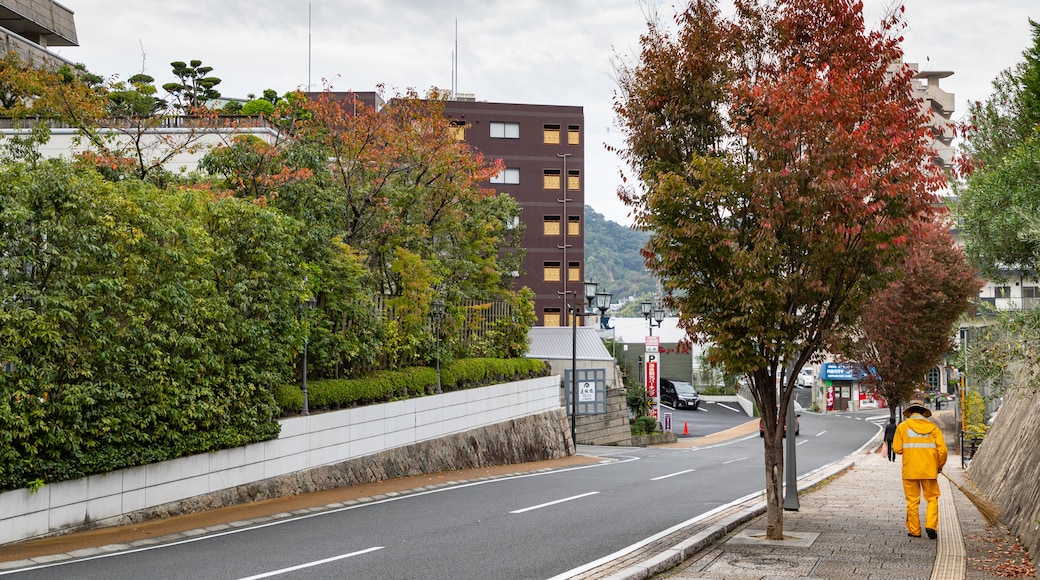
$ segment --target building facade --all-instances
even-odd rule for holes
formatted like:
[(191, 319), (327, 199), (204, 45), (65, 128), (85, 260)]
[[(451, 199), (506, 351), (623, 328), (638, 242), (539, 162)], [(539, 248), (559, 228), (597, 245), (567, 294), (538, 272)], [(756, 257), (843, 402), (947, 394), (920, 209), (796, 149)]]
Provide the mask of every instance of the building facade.
[(47, 50), (51, 46), (79, 46), (74, 21), (74, 13), (57, 2), (50, 0), (0, 0), (0, 50), (5, 54), (14, 51), (25, 61), (37, 66), (47, 63), (71, 63)]
[(521, 272), (516, 273), (513, 288), (529, 287), (535, 294), (535, 305), (539, 326), (567, 326), (570, 321), (566, 304), (573, 304), (575, 294), (581, 305), (584, 299), (584, 114), (581, 106), (534, 105), (481, 102), (461, 98), (446, 102), (446, 113), (457, 127), (459, 137), (491, 159), (502, 159), (506, 168), (487, 185), (515, 198), (522, 208), (521, 220), (524, 225), (523, 246), (525, 253)]

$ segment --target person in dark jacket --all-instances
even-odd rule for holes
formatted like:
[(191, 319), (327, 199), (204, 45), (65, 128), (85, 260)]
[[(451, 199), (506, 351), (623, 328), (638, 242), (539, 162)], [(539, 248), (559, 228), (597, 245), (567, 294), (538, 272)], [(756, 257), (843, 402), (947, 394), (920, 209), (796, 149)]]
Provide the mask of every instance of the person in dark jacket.
[(890, 417), (889, 424), (885, 426), (884, 436), (884, 440), (886, 444), (888, 459), (893, 462), (895, 462), (896, 454), (893, 448), (893, 441), (897, 426), (896, 421), (894, 417)]

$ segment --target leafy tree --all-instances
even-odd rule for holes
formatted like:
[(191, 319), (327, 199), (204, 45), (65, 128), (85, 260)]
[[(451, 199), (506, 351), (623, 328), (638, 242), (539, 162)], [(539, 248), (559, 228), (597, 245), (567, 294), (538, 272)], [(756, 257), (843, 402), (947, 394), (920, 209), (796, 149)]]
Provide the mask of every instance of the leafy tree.
[(966, 184), (958, 190), (959, 196), (952, 206), (958, 215), (967, 255), (985, 278), (998, 281), (1007, 279), (1010, 274), (1028, 275), (1037, 271), (1037, 265), (1040, 260), (1040, 240), (1028, 234), (1031, 223), (1040, 218), (1040, 133), (1024, 140), (1007, 152), (999, 164), (986, 165), (974, 173)]
[[(622, 90), (615, 107), (628, 140), (622, 155), (633, 166), (646, 190), (642, 194), (630, 188), (619, 193), (634, 209), (636, 223), (652, 234), (644, 254), (649, 268), (661, 278), (668, 305), (680, 313), (680, 325), (696, 339), (713, 341), (709, 359), (747, 377), (758, 408), (763, 412), (767, 503), (767, 536), (782, 539), (782, 423), (772, 409), (788, 407), (798, 371), (856, 320), (866, 300), (883, 287), (903, 256), (914, 225), (926, 214), (943, 179), (936, 168), (922, 163), (933, 155), (925, 143), (927, 121), (911, 91), (911, 71), (905, 66), (892, 72), (888, 66), (902, 57), (894, 30), (901, 26), (898, 13), (886, 18), (877, 32), (865, 29), (860, 2), (818, 0), (738, 1), (735, 19), (723, 20), (714, 1), (692, 0), (677, 18), (678, 30), (674, 39), (653, 23), (643, 38), (639, 65), (620, 74)], [(779, 368), (786, 364), (790, 370), (778, 395), (776, 387)]]
[(89, 168), (50, 158), (33, 167), (13, 163), (0, 169), (0, 334), (0, 360), (10, 364), (0, 375), (0, 488), (16, 487), (32, 480), (56, 481), (266, 439), (278, 434), (272, 388), (289, 380), (294, 344), (300, 340), (293, 307), (302, 283), (294, 241), (301, 225), (278, 213), (234, 198), (215, 199), (203, 193), (162, 191), (135, 179), (108, 183)]
[(201, 60), (192, 60), (187, 64), (182, 61), (175, 61), (171, 63), (173, 75), (178, 78), (178, 82), (165, 83), (162, 88), (169, 93), (176, 101), (173, 107), (186, 112), (191, 113), (204, 106), (209, 101), (220, 98), (221, 93), (213, 87), (222, 82), (220, 78), (208, 76), (214, 67), (203, 66)]
[(987, 100), (969, 103), (968, 121), (962, 128), (965, 138), (961, 145), (965, 154), (960, 161), (967, 174), (978, 168), (999, 165), (1000, 161), (1024, 140), (1034, 134), (1040, 125), (1040, 24), (1029, 19), (1033, 44), (1023, 52), (1024, 61), (1013, 67), (1003, 70), (992, 83), (994, 92)]
[(937, 222), (925, 223), (920, 233), (914, 236), (909, 252), (897, 269), (901, 276), (869, 301), (863, 311), (844, 354), (852, 360), (860, 362), (868, 372), (862, 383), (874, 385), (887, 402), (893, 418), (898, 405), (909, 400), (928, 372), (944, 355), (953, 349), (952, 326), (969, 307), (970, 300), (982, 286), (982, 282), (967, 263), (962, 251), (957, 247), (946, 225)]
[(156, 97), (157, 90), (154, 84), (154, 78), (143, 73), (133, 75), (125, 82), (116, 82), (108, 89), (108, 97), (109, 103), (107, 113), (116, 119), (151, 117), (160, 113), (166, 108), (166, 103), (163, 99)]

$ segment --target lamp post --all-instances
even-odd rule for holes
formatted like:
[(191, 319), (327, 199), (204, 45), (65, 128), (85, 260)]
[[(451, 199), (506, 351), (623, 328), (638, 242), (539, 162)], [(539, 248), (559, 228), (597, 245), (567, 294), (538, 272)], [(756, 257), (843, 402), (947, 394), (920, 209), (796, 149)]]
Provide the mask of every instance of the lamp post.
[[(570, 391), (571, 395), (571, 429), (572, 441), (576, 448), (576, 423), (578, 394), (577, 389), (577, 364), (576, 351), (577, 321), (579, 316), (599, 315), (601, 318), (609, 308), (612, 294), (608, 293), (600, 293), (596, 291), (598, 285), (594, 282), (584, 282), (585, 300), (580, 311), (576, 294), (572, 308), (572, 358)], [(598, 311), (588, 312), (594, 305)]]
[(432, 313), (435, 325), (434, 326), (436, 345), (435, 355), (436, 359), (436, 388), (435, 393), (439, 394), (442, 393), (442, 388), (440, 366), (439, 343), (439, 333), (441, 321), (445, 314), (445, 304), (442, 300), (438, 299), (432, 302)]
[(641, 303), (642, 314), (649, 324), (650, 332), (650, 336), (653, 336), (652, 331), (655, 326), (660, 328), (663, 320), (665, 317), (665, 309), (658, 307), (655, 308), (653, 303), (647, 301)]
[(302, 362), (302, 386), (303, 404), (301, 412), (302, 415), (309, 415), (309, 401), (307, 381), (308, 350), (310, 326), (309, 321), (309, 313), (316, 307), (316, 297), (312, 296), (300, 304), (303, 312), (305, 328), (303, 353)]
[(568, 153), (556, 154), (562, 161), (562, 165), (561, 184), (563, 197), (557, 201), (562, 203), (561, 234), (562, 242), (559, 246), (563, 253), (562, 272), (562, 295), (565, 307), (566, 305), (568, 291), (569, 267), (567, 255), (567, 250), (570, 246), (569, 239), (569, 218), (567, 212), (567, 205), (570, 200), (568, 196), (567, 163), (567, 158), (573, 154)]

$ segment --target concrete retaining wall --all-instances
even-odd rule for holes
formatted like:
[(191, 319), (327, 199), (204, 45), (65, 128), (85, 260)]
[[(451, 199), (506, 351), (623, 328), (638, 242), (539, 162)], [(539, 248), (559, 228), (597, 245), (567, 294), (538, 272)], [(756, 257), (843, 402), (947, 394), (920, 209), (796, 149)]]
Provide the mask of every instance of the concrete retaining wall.
[(15, 490), (0, 494), (0, 544), (83, 528), (118, 524), (174, 513), (182, 513), (270, 497), (434, 471), (550, 458), (569, 454), (569, 425), (559, 399), (559, 376), (547, 377), (283, 420), (279, 438), (243, 447), (177, 459), (44, 486), (37, 491)]
[[(1040, 392), (1031, 392), (1022, 387), (1008, 391), (998, 415), (971, 462), (968, 472), (971, 479), (987, 497), (997, 503), (1003, 510), (1002, 521), (1028, 550), (1035, 564), (1040, 557), (1040, 457), (1040, 416)], [(960, 461), (954, 455), (950, 461)]]

